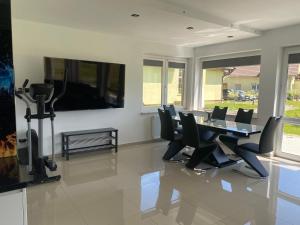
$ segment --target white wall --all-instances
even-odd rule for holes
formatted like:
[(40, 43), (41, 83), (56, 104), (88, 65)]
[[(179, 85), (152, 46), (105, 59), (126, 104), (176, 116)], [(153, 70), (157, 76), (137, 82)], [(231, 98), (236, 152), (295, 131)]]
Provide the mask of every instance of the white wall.
[[(109, 62), (122, 63), (126, 64), (125, 87), (125, 107), (121, 109), (89, 110), (85, 111), (58, 112), (55, 123), (56, 135), (56, 152), (60, 152), (60, 138), (59, 133), (63, 131), (98, 128), (105, 127), (114, 127), (120, 130), (120, 144), (144, 141), (151, 139), (151, 115), (141, 115), (142, 103), (142, 63), (144, 54), (152, 54), (177, 57), (193, 57), (193, 50), (189, 48), (178, 47), (135, 41), (130, 38), (120, 37), (111, 35), (59, 26), (26, 21), (12, 18), (14, 60), (16, 87), (20, 86), (27, 77), (32, 82), (43, 82), (44, 75), (43, 60), (44, 56), (79, 59)], [(16, 99), (17, 130), (19, 138), (23, 137), (26, 129), (26, 122), (24, 118), (25, 110), (24, 104)], [(47, 120), (45, 123), (44, 135), (46, 154), (50, 154), (50, 124)], [(33, 121), (35, 129), (37, 123)]]
[[(258, 112), (258, 123), (264, 124), (269, 116), (276, 114), (276, 110), (277, 98), (279, 94), (278, 86), (280, 81), (282, 61), (283, 48), (286, 47), (300, 45), (300, 25), (297, 25), (265, 32), (261, 37), (246, 39), (238, 41), (201, 47), (195, 49), (195, 56), (199, 59), (207, 57), (217, 56), (229, 54), (236, 54), (260, 50), (261, 52), (261, 65), (260, 88), (260, 102)], [(196, 72), (198, 76), (200, 73), (199, 65), (196, 65)]]

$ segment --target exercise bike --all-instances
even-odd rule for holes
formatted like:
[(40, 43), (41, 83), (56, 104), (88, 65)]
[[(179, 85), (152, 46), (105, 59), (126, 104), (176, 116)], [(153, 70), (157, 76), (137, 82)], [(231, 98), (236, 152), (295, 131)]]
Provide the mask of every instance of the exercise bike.
[[(26, 104), (26, 113), (24, 117), (27, 121), (27, 142), (28, 144), (24, 155), (19, 152), (19, 158), (26, 156), (26, 158), (23, 162), (25, 161), (28, 166), (29, 175), (33, 175), (33, 182), (34, 184), (50, 182), (59, 181), (61, 177), (60, 175), (54, 176), (48, 176), (46, 171), (46, 167), (51, 171), (57, 171), (57, 165), (55, 161), (55, 155), (54, 120), (55, 116), (54, 106), (57, 101), (65, 94), (67, 81), (67, 71), (65, 71), (62, 91), (55, 97), (53, 97), (54, 93), (54, 87), (53, 83), (32, 83), (28, 89), (27, 86), (29, 81), (27, 78), (24, 82), (21, 88), (19, 88), (15, 91), (15, 95)], [(43, 120), (49, 118), (51, 122), (51, 126), (52, 150), (51, 157), (45, 156), (43, 146)], [(31, 119), (38, 119), (38, 133), (33, 129), (31, 129)], [(36, 114), (32, 114), (31, 111), (30, 103), (36, 104)], [(45, 113), (45, 105), (50, 102), (49, 113)]]

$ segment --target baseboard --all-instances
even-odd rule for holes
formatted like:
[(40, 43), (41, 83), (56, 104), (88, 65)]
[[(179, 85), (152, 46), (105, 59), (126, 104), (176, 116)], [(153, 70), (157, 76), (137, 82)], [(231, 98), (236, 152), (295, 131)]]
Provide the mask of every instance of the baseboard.
[(124, 144), (120, 144), (119, 147), (126, 146), (137, 145), (142, 144), (146, 144), (153, 143), (162, 142), (163, 140), (159, 138), (155, 139), (147, 140), (143, 141), (133, 142)]

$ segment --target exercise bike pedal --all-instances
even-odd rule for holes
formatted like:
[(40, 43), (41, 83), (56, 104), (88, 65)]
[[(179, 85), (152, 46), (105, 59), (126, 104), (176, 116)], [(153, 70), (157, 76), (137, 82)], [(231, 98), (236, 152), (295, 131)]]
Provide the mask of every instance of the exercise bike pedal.
[(61, 175), (56, 175), (58, 176), (54, 176), (48, 177), (42, 180), (42, 183), (48, 183), (58, 181), (61, 179)]
[(45, 159), (44, 157), (44, 162), (47, 167), (50, 171), (56, 171), (57, 169), (57, 164), (53, 161), (48, 159), (48, 157), (46, 157)]
[(61, 179), (61, 175), (56, 175), (58, 176), (45, 177), (38, 179), (33, 180), (30, 184), (33, 185), (42, 184), (54, 182), (59, 181)]
[(19, 142), (22, 143), (26, 143), (27, 141), (27, 139), (25, 138), (21, 139), (19, 139)]

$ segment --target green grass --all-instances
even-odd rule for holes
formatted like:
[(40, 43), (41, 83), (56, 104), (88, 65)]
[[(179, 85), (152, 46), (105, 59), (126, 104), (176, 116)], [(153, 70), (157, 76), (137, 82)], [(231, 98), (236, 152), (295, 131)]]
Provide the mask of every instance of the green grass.
[[(287, 100), (286, 105), (287, 109), (288, 108), (285, 112), (285, 116), (287, 117), (296, 118), (300, 118), (300, 102), (298, 101)], [(285, 124), (284, 127), (284, 133), (293, 135), (297, 135), (300, 136), (300, 126), (289, 124)]]
[(300, 136), (300, 126), (288, 124), (285, 124), (284, 127), (284, 133), (287, 134), (296, 135)]
[(287, 117), (296, 118), (300, 118), (300, 102), (298, 101), (287, 100), (287, 102), (286, 103), (288, 108), (292, 108), (291, 109), (287, 109), (285, 113), (286, 118)]
[[(222, 101), (206, 101), (205, 104), (205, 109), (212, 109), (217, 105), (221, 107), (228, 107), (229, 111), (237, 111), (239, 107), (240, 108), (247, 109), (257, 109), (257, 102), (253, 103), (248, 101), (249, 102), (242, 102), (226, 101), (220, 102)], [(297, 118), (300, 118), (300, 101), (297, 101), (287, 100), (286, 105), (285, 117)], [(300, 136), (300, 126), (289, 124), (285, 124), (284, 127), (284, 133), (287, 134), (296, 135)]]
[(205, 104), (205, 109), (212, 109), (217, 105), (221, 107), (229, 107), (227, 108), (231, 111), (236, 111), (240, 108), (247, 109), (257, 109), (257, 102), (253, 103), (248, 101), (249, 102), (244, 102), (226, 101), (222, 101), (224, 102), (218, 101), (206, 101)]

